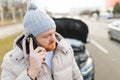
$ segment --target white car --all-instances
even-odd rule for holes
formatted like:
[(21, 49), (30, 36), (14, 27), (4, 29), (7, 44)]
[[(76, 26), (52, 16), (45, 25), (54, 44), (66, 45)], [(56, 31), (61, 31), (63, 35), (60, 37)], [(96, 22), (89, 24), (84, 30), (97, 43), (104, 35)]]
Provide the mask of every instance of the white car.
[(109, 24), (108, 29), (109, 38), (112, 40), (114, 40), (112, 39), (120, 41), (120, 20), (116, 21), (112, 22), (114, 23)]

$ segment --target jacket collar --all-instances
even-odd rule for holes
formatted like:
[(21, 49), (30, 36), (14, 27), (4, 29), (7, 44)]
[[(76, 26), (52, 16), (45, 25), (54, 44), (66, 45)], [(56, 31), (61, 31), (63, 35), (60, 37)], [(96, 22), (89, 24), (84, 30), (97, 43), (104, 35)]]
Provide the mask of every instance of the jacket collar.
[(55, 52), (56, 51), (62, 51), (66, 56), (68, 52), (69, 53), (71, 47), (70, 46), (65, 40), (59, 33), (56, 33), (57, 45)]
[(22, 59), (24, 58), (24, 54), (22, 53), (24, 53), (22, 44), (24, 36), (22, 33), (20, 36), (16, 38), (13, 45), (13, 49), (14, 53), (9, 56), (15, 61), (18, 62)]
[[(15, 60), (19, 61), (20, 60), (24, 57), (25, 58), (27, 58), (28, 54), (27, 56), (26, 51), (25, 44), (26, 42), (24, 34), (21, 34), (14, 42), (14, 49), (17, 50), (18, 53), (13, 55), (16, 55), (14, 56)], [(57, 41), (57, 46), (55, 51), (62, 51), (65, 55), (70, 52), (67, 52), (70, 50), (68, 46), (69, 46), (65, 41), (63, 37), (58, 33), (55, 34)]]

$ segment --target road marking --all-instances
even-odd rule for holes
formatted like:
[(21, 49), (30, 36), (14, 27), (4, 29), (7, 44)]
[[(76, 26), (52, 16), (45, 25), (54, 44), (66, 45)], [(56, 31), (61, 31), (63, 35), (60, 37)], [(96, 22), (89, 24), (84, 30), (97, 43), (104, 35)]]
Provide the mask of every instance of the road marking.
[(102, 51), (106, 54), (108, 54), (108, 50), (106, 49), (98, 43), (95, 41), (91, 39), (91, 43), (93, 44)]

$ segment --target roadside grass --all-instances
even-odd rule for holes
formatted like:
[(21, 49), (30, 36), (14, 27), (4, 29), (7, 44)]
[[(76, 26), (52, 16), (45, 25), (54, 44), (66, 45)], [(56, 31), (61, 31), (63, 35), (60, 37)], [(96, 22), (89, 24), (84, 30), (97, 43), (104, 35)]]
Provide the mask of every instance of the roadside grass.
[[(13, 47), (13, 43), (15, 38), (21, 34), (23, 32), (19, 32), (21, 33), (18, 33), (9, 37), (4, 39), (0, 39), (0, 66), (1, 66), (2, 60), (5, 54), (10, 51)], [(1, 72), (1, 67), (0, 68), (0, 74)]]

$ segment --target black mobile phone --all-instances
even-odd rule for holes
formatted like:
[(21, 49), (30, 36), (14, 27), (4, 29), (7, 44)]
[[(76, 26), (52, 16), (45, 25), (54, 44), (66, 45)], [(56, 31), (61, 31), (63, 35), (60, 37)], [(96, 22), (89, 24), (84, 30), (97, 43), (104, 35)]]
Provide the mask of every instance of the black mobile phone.
[(36, 39), (31, 33), (27, 38), (26, 41), (26, 52), (28, 55), (30, 51), (29, 46), (29, 42), (30, 40), (28, 39), (32, 38), (33, 42), (33, 48), (36, 49), (39, 45), (39, 44)]

